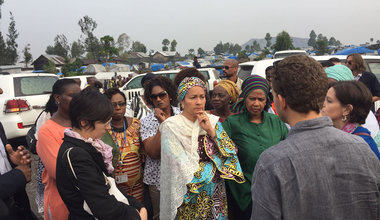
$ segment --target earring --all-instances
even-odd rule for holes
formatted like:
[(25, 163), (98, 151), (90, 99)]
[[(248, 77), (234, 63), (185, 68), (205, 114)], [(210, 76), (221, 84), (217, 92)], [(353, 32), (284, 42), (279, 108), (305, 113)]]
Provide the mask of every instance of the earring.
[(56, 105), (59, 105), (61, 103), (58, 101), (56, 101)]
[(343, 115), (342, 120), (344, 123), (347, 119), (347, 116), (345, 115)]

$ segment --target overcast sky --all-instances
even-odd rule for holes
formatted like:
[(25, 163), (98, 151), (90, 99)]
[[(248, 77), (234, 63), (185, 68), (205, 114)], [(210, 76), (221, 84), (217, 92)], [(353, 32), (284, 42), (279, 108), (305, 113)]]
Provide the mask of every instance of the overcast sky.
[(54, 37), (58, 34), (65, 34), (70, 43), (79, 38), (81, 33), (78, 23), (79, 19), (86, 15), (94, 19), (98, 24), (95, 34), (99, 38), (105, 35), (111, 35), (116, 39), (122, 33), (127, 33), (133, 40), (137, 40), (145, 44), (148, 49), (161, 50), (163, 38), (174, 39), (178, 42), (177, 51), (183, 54), (191, 48), (197, 50), (198, 46), (206, 50), (211, 50), (220, 41), (242, 44), (253, 38), (263, 38), (268, 31), (274, 37), (283, 30), (287, 31), (291, 36), (308, 38), (311, 30), (315, 30), (317, 34), (321, 33), (329, 38), (333, 36), (345, 44), (358, 44), (368, 42), (371, 37), (375, 40), (380, 40), (380, 0), (320, 0), (316, 1), (300, 0), (237, 0), (233, 1), (221, 0), (193, 0), (189, 1), (177, 0), (142, 0), (138, 1), (122, 0), (4, 0), (1, 10), (2, 16), (0, 27), (4, 37), (7, 32), (9, 21), (9, 10), (14, 15), (19, 36), (18, 41), (20, 54), (26, 44), (30, 43), (34, 60), (44, 52), (47, 46), (53, 44)]

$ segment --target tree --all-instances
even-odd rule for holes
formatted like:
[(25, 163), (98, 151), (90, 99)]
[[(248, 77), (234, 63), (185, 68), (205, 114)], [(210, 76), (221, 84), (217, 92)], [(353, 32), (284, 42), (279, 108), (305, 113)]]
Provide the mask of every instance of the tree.
[(10, 20), (11, 20), (9, 25), (6, 43), (7, 45), (6, 51), (7, 59), (8, 60), (7, 63), (10, 64), (14, 64), (16, 63), (18, 59), (18, 55), (17, 51), (18, 45), (16, 41), (16, 38), (17, 40), (19, 34), (16, 29), (15, 24), (16, 26), (13, 14), (10, 11)]
[(373, 43), (374, 39), (375, 38), (370, 38), (370, 42)]
[(127, 51), (130, 45), (130, 37), (125, 33), (123, 33), (119, 35), (117, 42), (117, 46), (119, 54), (119, 55), (123, 55), (123, 54), (127, 53)]
[(238, 60), (243, 59), (247, 59), (248, 57), (246, 53), (246, 51), (242, 50), (244, 51), (240, 51), (238, 54)]
[(0, 65), (5, 65), (7, 64), (7, 60), (6, 57), (7, 59), (6, 48), (6, 44), (3, 37), (1, 31), (0, 34)]
[(114, 38), (108, 35), (105, 35), (100, 39), (102, 44), (102, 49), (101, 51), (104, 56), (105, 54), (106, 62), (106, 69), (108, 68), (107, 63), (110, 58), (113, 55), (117, 55), (118, 51), (118, 50), (114, 45)]
[(42, 67), (45, 72), (52, 73), (58, 73), (58, 71), (57, 71), (55, 63), (50, 60), (48, 60), (48, 64), (43, 66), (44, 67)]
[(80, 40), (76, 40), (78, 41), (74, 41), (71, 46), (71, 57), (74, 58), (78, 58), (82, 56), (85, 52), (84, 48)]
[(261, 49), (260, 45), (259, 44), (256, 40), (254, 40), (252, 46), (252, 52), (255, 51), (260, 51)]
[(240, 52), (241, 52), (241, 48), (242, 49), (240, 45), (238, 44), (231, 44), (233, 43), (229, 44), (230, 46), (229, 50), (228, 51), (228, 52), (233, 54), (236, 55)]
[(88, 56), (98, 59), (100, 58), (100, 51), (101, 49), (99, 40), (95, 37), (94, 33), (93, 33), (97, 26), (97, 24), (95, 20), (86, 15), (81, 19), (79, 20), (78, 25), (80, 26), (81, 30), (81, 31), (86, 37), (84, 41), (85, 48), (88, 53), (90, 53), (90, 55)]
[(25, 66), (27, 69), (28, 65), (27, 65), (31, 60), (32, 62), (33, 57), (32, 59), (32, 54), (30, 52), (30, 44), (27, 44), (24, 49), (23, 51), (24, 59)]
[(197, 53), (198, 51), (198, 56), (202, 56), (206, 53), (205, 52), (202, 48), (198, 48)]
[(47, 46), (46, 53), (52, 55), (56, 55), (61, 56), (65, 58), (68, 57), (70, 51), (70, 47), (68, 44), (67, 39), (64, 34), (60, 34), (62, 35), (57, 35), (54, 40), (54, 46)]
[(4, 0), (0, 0), (0, 20), (2, 15), (1, 12), (1, 6), (4, 2)]
[(134, 52), (141, 52), (146, 53), (147, 51), (147, 50), (145, 45), (138, 41), (134, 41), (132, 44), (131, 51)]
[(278, 34), (276, 38), (276, 42), (274, 46), (274, 48), (276, 51), (280, 51), (285, 50), (294, 49), (294, 47), (292, 43), (292, 40), (290, 36), (286, 31), (282, 31), (282, 32)]
[(317, 36), (315, 32), (313, 31), (315, 30), (312, 30), (309, 35), (310, 39), (309, 37), (308, 44), (308, 46), (310, 46), (314, 48), (316, 47), (316, 36)]
[(216, 55), (220, 55), (220, 54), (224, 53), (223, 48), (223, 43), (221, 41), (213, 48), (215, 49), (213, 49)]
[(193, 56), (195, 51), (195, 50), (191, 48), (191, 49), (188, 50), (189, 55)]
[(174, 38), (171, 43), (169, 44), (171, 44), (170, 51), (176, 51), (177, 42)]
[(323, 55), (328, 52), (328, 45), (327, 41), (323, 40), (322, 38), (321, 40), (317, 40), (316, 44), (316, 48), (315, 48), (318, 52), (317, 51), (317, 55)]
[(331, 46), (335, 46), (336, 44), (336, 39), (333, 37), (331, 37), (328, 41), (328, 45)]
[(170, 43), (170, 41), (169, 40), (165, 38), (162, 42), (163, 45), (162, 50), (164, 51), (168, 51), (168, 46)]
[(67, 59), (65, 64), (63, 65), (62, 70), (61, 70), (65, 77), (69, 76), (82, 75), (83, 73), (83, 72), (80, 68), (83, 64), (81, 60), (78, 58), (76, 58), (74, 62), (70, 63), (68, 62), (69, 60)]
[(265, 39), (266, 41), (266, 48), (270, 48), (272, 43), (272, 41), (271, 43), (272, 37), (271, 38), (270, 33), (266, 33)]

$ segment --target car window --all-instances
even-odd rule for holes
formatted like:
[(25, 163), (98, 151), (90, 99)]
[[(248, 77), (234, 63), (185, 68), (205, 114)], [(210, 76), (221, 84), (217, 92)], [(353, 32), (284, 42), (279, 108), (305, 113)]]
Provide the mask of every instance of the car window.
[(380, 79), (380, 59), (379, 62), (373, 62), (367, 61), (368, 65), (370, 69), (370, 72), (374, 73), (376, 75), (377, 79)]
[(206, 79), (207, 80), (211, 79), (210, 78), (208, 71), (200, 71), (200, 73), (202, 73), (202, 76), (203, 74)]
[(242, 65), (241, 64), (240, 69), (238, 73), (238, 77), (243, 80), (244, 80), (249, 76), (251, 75), (252, 70), (254, 66), (252, 65)]
[(14, 80), (14, 85), (15, 95), (16, 97), (25, 96), (36, 95), (47, 94), (52, 92), (52, 88), (54, 84), (58, 79), (57, 77), (51, 76), (27, 76), (23, 77), (16, 77), (12, 80)]
[(142, 77), (144, 76), (140, 76), (138, 77), (137, 77), (133, 79), (130, 79), (132, 80), (128, 83), (127, 88), (128, 89), (137, 89), (142, 88), (141, 83)]
[(213, 72), (215, 79), (220, 79), (220, 74), (218, 70), (214, 70), (211, 72)]
[(169, 76), (170, 79), (174, 81), (174, 79), (177, 73), (170, 73)]

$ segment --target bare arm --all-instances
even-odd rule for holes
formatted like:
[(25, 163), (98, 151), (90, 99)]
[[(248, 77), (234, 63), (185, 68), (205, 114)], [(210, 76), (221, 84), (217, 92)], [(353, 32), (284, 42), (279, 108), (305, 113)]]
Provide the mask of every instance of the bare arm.
[(373, 96), (372, 98), (372, 102), (376, 102), (376, 101), (380, 100), (380, 97), (376, 96)]
[(158, 159), (160, 158), (161, 150), (161, 134), (159, 130), (158, 130), (155, 136), (150, 137), (143, 141), (142, 143), (147, 154), (147, 155), (153, 159)]

